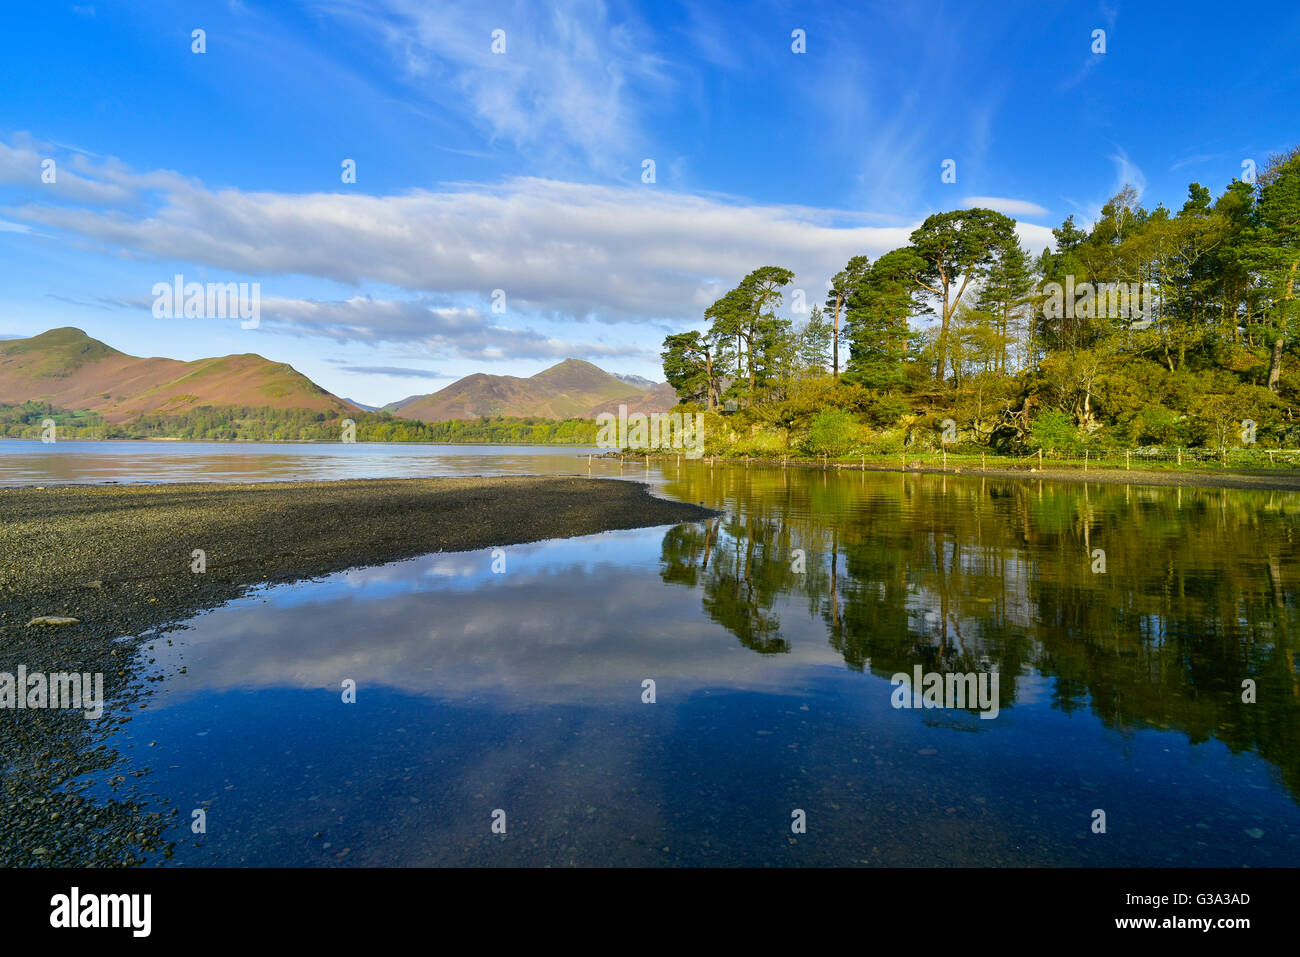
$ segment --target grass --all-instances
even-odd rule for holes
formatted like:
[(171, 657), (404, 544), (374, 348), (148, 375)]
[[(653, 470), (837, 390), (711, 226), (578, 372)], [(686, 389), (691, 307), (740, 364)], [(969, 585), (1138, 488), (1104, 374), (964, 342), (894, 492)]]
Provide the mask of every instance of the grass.
[[(1035, 453), (1024, 456), (1013, 456), (964, 450), (945, 453), (941, 451), (858, 452), (837, 457), (782, 453), (778, 451), (744, 447), (715, 454), (706, 454), (704, 458), (763, 464), (813, 465), (840, 468), (914, 468), (977, 471), (981, 469), (1019, 471), (1079, 470), (1162, 471), (1177, 473), (1206, 473), (1251, 470), (1291, 471), (1300, 468), (1300, 450), (1271, 450), (1228, 449), (1222, 457), (1216, 450), (1184, 449), (1180, 461), (1177, 451), (1164, 450), (1168, 457), (1147, 454), (1142, 450), (1130, 450), (1126, 460), (1125, 450), (1106, 449), (1095, 452), (1044, 453), (1042, 459)], [(651, 459), (676, 459), (677, 451), (650, 454)], [(625, 454), (630, 458), (643, 457), (645, 453), (629, 451)]]

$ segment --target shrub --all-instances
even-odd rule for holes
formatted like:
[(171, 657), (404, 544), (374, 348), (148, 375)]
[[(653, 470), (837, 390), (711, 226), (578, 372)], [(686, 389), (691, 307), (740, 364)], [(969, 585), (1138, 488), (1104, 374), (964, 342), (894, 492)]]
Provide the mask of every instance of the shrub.
[(1078, 431), (1072, 418), (1065, 413), (1051, 408), (1042, 410), (1033, 421), (1030, 431), (1030, 446), (1049, 452), (1058, 448), (1070, 448), (1077, 444)]
[(805, 450), (812, 454), (836, 457), (847, 454), (857, 442), (859, 429), (851, 413), (838, 409), (826, 409), (816, 414), (813, 418), (810, 430), (804, 444)]

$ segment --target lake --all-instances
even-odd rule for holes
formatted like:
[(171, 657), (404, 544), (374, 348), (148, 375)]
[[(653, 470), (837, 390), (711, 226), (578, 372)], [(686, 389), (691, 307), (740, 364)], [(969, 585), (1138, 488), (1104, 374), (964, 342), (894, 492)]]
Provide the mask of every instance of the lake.
[[(115, 759), (105, 773), (134, 779), (133, 796), (153, 809), (181, 808), (173, 865), (873, 865), (1292, 866), (1300, 864), (1299, 496), (1288, 493), (1073, 484), (939, 476), (593, 460), (590, 475), (649, 482), (660, 494), (717, 508), (723, 516), (703, 523), (615, 532), (469, 553), (441, 553), (260, 591), (201, 615), (141, 650), (140, 673), (160, 677), (148, 702), (106, 739)], [(0, 483), (298, 479), (467, 474), (589, 474), (585, 451), (574, 448), (7, 442), (0, 442)], [(921, 674), (978, 677), (996, 690), (994, 706), (927, 707), (893, 678)], [(205, 808), (206, 834), (190, 833), (189, 819)]]

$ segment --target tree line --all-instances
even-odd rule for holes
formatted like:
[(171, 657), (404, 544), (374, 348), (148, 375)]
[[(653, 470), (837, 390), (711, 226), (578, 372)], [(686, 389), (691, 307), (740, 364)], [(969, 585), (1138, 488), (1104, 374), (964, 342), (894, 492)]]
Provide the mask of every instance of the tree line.
[(54, 420), (56, 440), (87, 439), (138, 439), (161, 438), (200, 441), (303, 441), (336, 442), (342, 439), (345, 420), (352, 419), (356, 441), (494, 444), (561, 444), (594, 445), (597, 431), (595, 420), (579, 419), (555, 420), (533, 417), (485, 417), (477, 419), (428, 422), (399, 418), (386, 411), (345, 415), (314, 410), (232, 406), (202, 406), (180, 413), (148, 413), (126, 423), (110, 424), (97, 412), (64, 410), (35, 400), (21, 405), (0, 405), (0, 438), (40, 438), (44, 420)]
[(790, 269), (770, 265), (756, 268), (704, 312), (704, 329), (668, 335), (661, 350), (665, 375), (681, 400), (707, 410), (737, 410), (757, 423), (779, 421), (808, 428), (817, 410), (848, 409), (879, 429), (951, 415), (965, 440), (993, 447), (1024, 445), (1038, 417), (1067, 421), (1079, 440), (1120, 444), (1300, 444), (1297, 416), (1297, 270), (1300, 265), (1300, 147), (1270, 160), (1253, 182), (1234, 181), (1216, 198), (1200, 183), (1192, 183), (1181, 209), (1144, 208), (1130, 186), (1111, 198), (1086, 230), (1069, 217), (1053, 231), (1054, 245), (1035, 254), (1017, 239), (1015, 219), (991, 209), (975, 208), (932, 214), (910, 235), (908, 244), (875, 259), (856, 254), (829, 281), (826, 296), (805, 317), (781, 316), (781, 306), (796, 277)]

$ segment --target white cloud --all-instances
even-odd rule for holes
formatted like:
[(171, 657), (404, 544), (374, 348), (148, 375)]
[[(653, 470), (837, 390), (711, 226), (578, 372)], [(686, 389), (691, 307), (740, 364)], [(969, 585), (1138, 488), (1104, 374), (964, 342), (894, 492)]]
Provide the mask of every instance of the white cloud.
[[(339, 338), (409, 341), (423, 337), (473, 357), (494, 348), (515, 356), (573, 355), (579, 346), (516, 328), (548, 319), (640, 324), (698, 322), (709, 304), (758, 265), (781, 265), (796, 271), (795, 286), (816, 302), (829, 279), (854, 254), (877, 256), (906, 244), (916, 224), (858, 225), (877, 216), (795, 206), (748, 204), (730, 197), (691, 195), (648, 186), (599, 186), (521, 177), (495, 185), (463, 184), (384, 196), (349, 193), (295, 194), (216, 189), (169, 171), (135, 173), (115, 159), (98, 161), (77, 154), (68, 163), (79, 171), (86, 205), (48, 199), (39, 185), (21, 190), (28, 202), (0, 210), (10, 220), (63, 234), (73, 243), (136, 259), (193, 264), (243, 277), (307, 276), (362, 290), (367, 284), (405, 290), (412, 299), (355, 297), (335, 303), (263, 299), (264, 314), (302, 332)], [(1051, 242), (1049, 229), (1020, 222), (1020, 235), (1036, 250)], [(506, 314), (485, 313), (494, 289), (505, 291)], [(628, 354), (624, 347), (582, 344), (588, 355)], [(664, 330), (652, 329), (656, 345)]]
[(779, 264), (796, 270), (797, 285), (816, 295), (851, 254), (877, 255), (906, 243), (913, 226), (840, 226), (851, 214), (793, 206), (751, 205), (723, 197), (704, 197), (643, 186), (613, 188), (525, 177), (492, 186), (469, 184), (392, 195), (247, 193), (234, 189), (213, 189), (171, 172), (131, 173), (114, 159), (97, 164), (79, 155), (73, 161), (81, 171), (94, 171), (86, 196), (95, 203), (119, 195), (123, 201), (107, 210), (48, 202), (39, 190), (27, 190), (28, 202), (3, 210), (8, 219), (62, 231), (100, 244), (108, 252), (149, 259), (189, 262), (248, 275), (303, 275), (353, 285), (383, 283), (420, 294), (467, 295), (486, 302), (495, 288), (505, 290), (509, 309), (547, 316), (608, 321), (696, 320), (710, 302), (758, 265)]
[(1007, 198), (987, 196), (968, 196), (961, 201), (965, 207), (979, 207), (991, 209), (1012, 216), (1039, 216), (1046, 215), (1048, 211), (1043, 207), (1030, 201)]
[[(76, 171), (84, 169), (87, 155), (79, 151), (69, 158), (55, 157), (56, 151), (71, 149), (37, 141), (25, 134), (17, 134), (12, 145), (0, 142), (0, 182), (38, 187), (52, 199), (76, 201), (101, 205), (127, 202), (132, 193), (115, 180), (115, 172), (109, 163), (100, 163), (98, 178), (87, 178)], [(54, 159), (53, 183), (43, 182), (44, 162), (48, 159)]]

